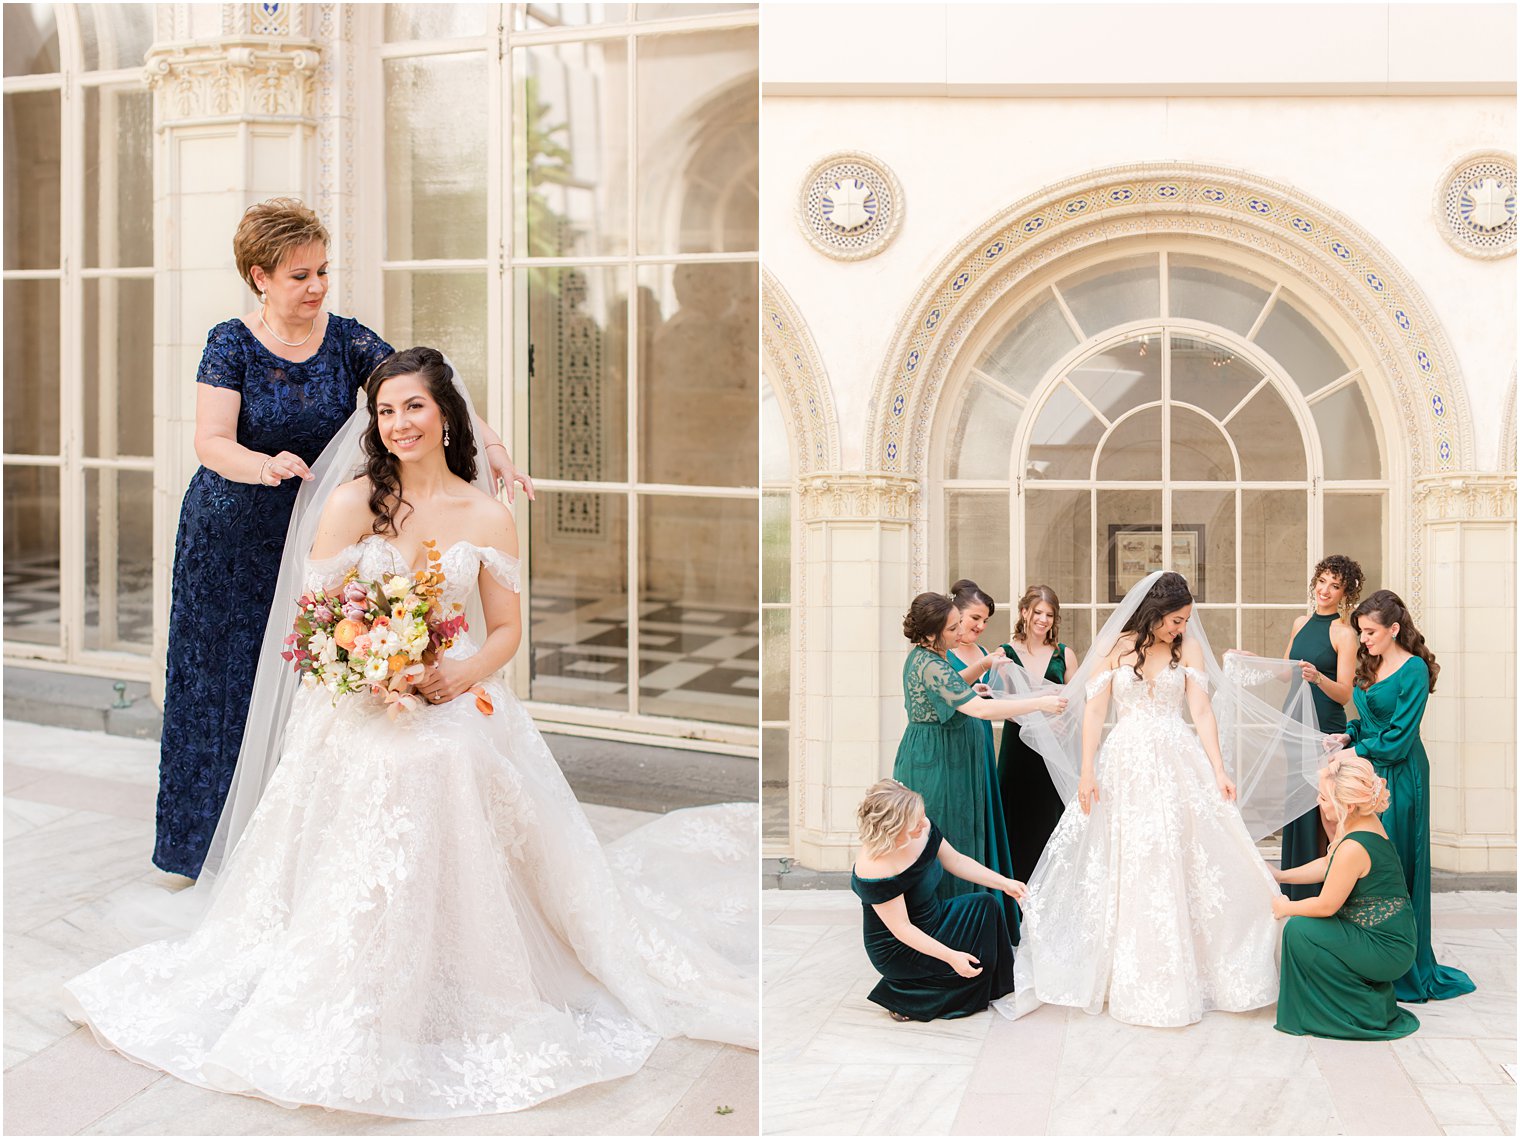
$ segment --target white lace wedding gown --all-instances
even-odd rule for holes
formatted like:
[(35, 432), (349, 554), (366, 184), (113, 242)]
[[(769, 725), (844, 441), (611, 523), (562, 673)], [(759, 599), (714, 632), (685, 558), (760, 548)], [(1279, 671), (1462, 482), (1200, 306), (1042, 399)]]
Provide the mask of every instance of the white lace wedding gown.
[[(203, 1087), (298, 1103), (412, 1119), (518, 1110), (581, 1086), (635, 1072), (662, 1036), (683, 1035), (757, 1046), (757, 811), (750, 803), (673, 812), (603, 848), (520, 701), (495, 680), (487, 684), (496, 712), (485, 717), (470, 696), (389, 718), (374, 701), (303, 690), (296, 697), (280, 763), (220, 877), (209, 911), (191, 935), (126, 951), (67, 984), (68, 1012), (111, 1048)], [(465, 600), (482, 569), (516, 591), (517, 559), (461, 542), (442, 555), (448, 600)], [(408, 570), (395, 546), (373, 536), (317, 567), (309, 584), (328, 583), (355, 563), (364, 579)], [(478, 647), (466, 634), (449, 655), (470, 656)]]
[(1107, 1003), (1110, 1016), (1127, 1023), (1163, 1027), (1193, 1024), (1209, 1010), (1245, 1011), (1276, 1002), (1280, 924), (1271, 911), (1278, 889), (1254, 845), (1237, 807), (1223, 799), (1196, 731), (1183, 717), (1187, 682), (1208, 686), (1202, 672), (1173, 666), (1148, 683), (1125, 665), (1093, 676), (1086, 685), (1089, 700), (1110, 683), (1118, 717), (1095, 757), (1098, 801), (1086, 816), (1075, 797), (1069, 802), (1029, 882), (1021, 944), (1015, 954), (1015, 995), (998, 1008), (1018, 1016), (1044, 1003), (1074, 1006), (1097, 1015)]

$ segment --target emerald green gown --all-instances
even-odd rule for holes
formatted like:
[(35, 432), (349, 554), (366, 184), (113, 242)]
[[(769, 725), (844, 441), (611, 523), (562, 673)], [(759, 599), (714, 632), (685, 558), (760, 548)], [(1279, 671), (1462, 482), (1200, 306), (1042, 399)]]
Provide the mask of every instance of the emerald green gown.
[[(1338, 656), (1330, 638), (1330, 628), (1338, 618), (1338, 614), (1323, 615), (1316, 613), (1311, 615), (1293, 639), (1288, 654), (1291, 659), (1311, 662), (1322, 674), (1333, 678), (1337, 676)], [(1284, 870), (1311, 862), (1322, 856), (1321, 837), (1323, 833), (1318, 807), (1287, 824), (1283, 831), (1281, 865)], [(1320, 730), (1328, 734), (1344, 733), (1347, 720), (1344, 706), (1338, 703), (1315, 684), (1311, 691)], [(1318, 896), (1321, 884), (1282, 884), (1282, 892), (1294, 901)]]
[[(1010, 720), (1004, 726), (997, 759), (997, 776), (999, 795), (1008, 829), (1014, 879), (1027, 882), (1066, 807), (1051, 779), (1043, 758), (1023, 741), (1017, 724)], [(1066, 646), (1060, 642), (1054, 649), (1044, 675), (1045, 680), (1060, 685), (1066, 684)], [(1003, 644), (1002, 650), (1014, 663), (1024, 664), (1011, 644)]]
[[(1004, 917), (995, 897), (987, 893), (966, 894), (943, 902), (939, 883), (949, 878), (936, 858), (943, 838), (933, 822), (924, 850), (910, 867), (892, 877), (863, 879), (852, 873), (851, 888), (862, 900), (864, 941), (868, 957), (883, 977), (867, 998), (889, 1010), (918, 1021), (964, 1017), (986, 1008), (990, 1002), (1013, 991), (1013, 951)], [(962, 978), (947, 964), (900, 942), (872, 907), (902, 895), (912, 924), (944, 945), (975, 957), (983, 970), (974, 978)]]
[[(973, 854), (984, 865), (1007, 877), (1015, 877), (1011, 860), (1009, 835), (1002, 802), (998, 792), (996, 752), (991, 721), (975, 720), (983, 740), (984, 779), (987, 790), (986, 805), (987, 860)], [(1000, 895), (1009, 929), (1016, 931), (1019, 927), (1019, 913), (1016, 902), (1006, 895)], [(975, 661), (963, 659), (955, 650), (949, 650), (946, 657), (956, 670), (964, 669)]]
[(1368, 853), (1372, 867), (1355, 885), (1340, 909), (1330, 917), (1291, 916), (1283, 929), (1276, 1029), (1289, 1034), (1360, 1040), (1388, 1040), (1410, 1035), (1420, 1026), (1417, 1016), (1396, 1004), (1394, 981), (1405, 974), (1416, 959), (1417, 923), (1404, 881), (1403, 867), (1390, 840), (1369, 831), (1353, 831), (1342, 841), (1357, 841)]
[[(937, 823), (944, 839), (956, 849), (1002, 874), (1010, 873), (1004, 834), (1002, 852), (998, 851), (996, 821), (1002, 813), (992, 809), (994, 791), (989, 776), (989, 765), (982, 723), (958, 710), (978, 695), (947, 659), (916, 645), (910, 650), (902, 676), (908, 723), (896, 755), (892, 777), (923, 796), (927, 816)], [(942, 900), (974, 892), (987, 892), (987, 888), (944, 874), (938, 892)], [(998, 894), (1007, 901), (1006, 918), (1013, 944), (1018, 944), (1017, 909), (1011, 898)]]
[(1398, 1001), (1420, 1002), (1459, 996), (1474, 991), (1475, 985), (1463, 971), (1437, 964), (1431, 944), (1430, 885), (1429, 762), (1418, 731), (1429, 693), (1429, 671), (1422, 658), (1412, 656), (1391, 675), (1367, 688), (1353, 687), (1353, 702), (1360, 718), (1345, 727), (1356, 753), (1371, 761), (1377, 774), (1387, 781), (1391, 804), (1380, 819), (1399, 857), (1417, 925), (1417, 953), (1412, 967), (1394, 983)]

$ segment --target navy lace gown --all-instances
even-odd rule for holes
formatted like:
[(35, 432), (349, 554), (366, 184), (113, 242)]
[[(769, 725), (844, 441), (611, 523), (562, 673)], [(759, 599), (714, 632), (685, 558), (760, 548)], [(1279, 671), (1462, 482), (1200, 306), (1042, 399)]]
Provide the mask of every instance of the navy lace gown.
[[(203, 466), (193, 475), (183, 501), (174, 560), (154, 863), (161, 869), (195, 878), (199, 873), (227, 793), (241, 743), (262, 637), (269, 613), (289, 520), (301, 480), (288, 478), (279, 487), (231, 482)], [(392, 349), (381, 337), (355, 320), (330, 314), (321, 347), (308, 359), (296, 364), (272, 354), (238, 318), (219, 324), (210, 331), (196, 381), (241, 393), (237, 441), (265, 455), (289, 450), (311, 464), (354, 410), (360, 385)]]

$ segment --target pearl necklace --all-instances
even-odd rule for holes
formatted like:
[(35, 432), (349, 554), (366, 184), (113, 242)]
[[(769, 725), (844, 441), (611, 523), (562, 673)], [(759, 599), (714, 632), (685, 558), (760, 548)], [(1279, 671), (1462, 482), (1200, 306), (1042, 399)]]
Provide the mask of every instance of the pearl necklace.
[(311, 326), (305, 337), (298, 341), (288, 341), (283, 338), (271, 328), (264, 318), (264, 306), (261, 306), (258, 316), (259, 322), (266, 332), (282, 344), (288, 347), (296, 348), (304, 346), (309, 340), (315, 329), (316, 317), (312, 318)]

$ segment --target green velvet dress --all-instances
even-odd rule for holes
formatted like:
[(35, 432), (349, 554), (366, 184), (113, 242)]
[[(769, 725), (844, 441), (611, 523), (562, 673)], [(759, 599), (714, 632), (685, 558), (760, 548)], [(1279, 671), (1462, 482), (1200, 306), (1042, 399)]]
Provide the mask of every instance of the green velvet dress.
[[(1004, 726), (997, 759), (997, 775), (999, 795), (1008, 829), (1013, 871), (1012, 876), (1021, 881), (1028, 882), (1065, 807), (1051, 779), (1043, 758), (1023, 741), (1017, 724), (1009, 720)], [(1044, 680), (1062, 685), (1066, 684), (1066, 647), (1063, 642), (1055, 647), (1044, 674)], [(1003, 644), (1003, 651), (1014, 663), (1023, 663), (1011, 644)]]
[[(990, 805), (992, 794), (982, 724), (957, 710), (978, 696), (947, 659), (916, 645), (911, 649), (904, 666), (903, 685), (908, 722), (896, 755), (892, 777), (924, 796), (926, 815), (937, 823), (945, 840), (955, 849), (1001, 873), (1007, 873), (1006, 845), (1000, 861)], [(974, 892), (987, 892), (987, 888), (944, 874), (938, 891), (942, 900)], [(1016, 908), (1008, 898), (1007, 915), (1013, 944), (1017, 944)]]
[(1338, 912), (1328, 917), (1291, 916), (1284, 926), (1276, 1028), (1288, 1034), (1359, 1040), (1389, 1040), (1409, 1035), (1419, 1027), (1418, 1017), (1397, 1005), (1393, 982), (1407, 972), (1416, 958), (1417, 925), (1398, 856), (1390, 840), (1369, 831), (1354, 831), (1342, 841), (1357, 841), (1368, 853), (1372, 868), (1357, 882)]
[[(1331, 627), (1339, 614), (1322, 615), (1317, 613), (1311, 615), (1295, 636), (1289, 650), (1289, 658), (1310, 662), (1323, 674), (1333, 678), (1337, 675), (1338, 657), (1330, 636)], [(1322, 856), (1322, 821), (1317, 807), (1287, 824), (1283, 831), (1281, 865), (1284, 870), (1311, 862)], [(1347, 720), (1344, 706), (1338, 703), (1315, 684), (1312, 688), (1312, 698), (1320, 730), (1328, 734), (1344, 732)], [(1294, 901), (1318, 896), (1320, 884), (1282, 884), (1282, 892)]]
[[(1013, 953), (1003, 910), (989, 893), (974, 893), (943, 901), (938, 888), (942, 879), (949, 878), (936, 858), (943, 838), (932, 821), (926, 847), (912, 865), (895, 876), (863, 879), (852, 873), (851, 888), (862, 899), (864, 943), (870, 962), (883, 976), (868, 998), (886, 1009), (918, 1021), (964, 1017), (985, 1009), (990, 1002), (1013, 991)], [(872, 906), (903, 896), (911, 924), (947, 946), (975, 957), (982, 970), (975, 978), (963, 978), (944, 962), (913, 949), (895, 938)]]
[(1349, 722), (1346, 729), (1356, 753), (1370, 760), (1377, 774), (1387, 781), (1391, 804), (1380, 819), (1398, 855), (1417, 924), (1417, 952), (1412, 968), (1395, 982), (1397, 1000), (1413, 1002), (1451, 998), (1472, 992), (1476, 986), (1464, 972), (1437, 964), (1431, 944), (1430, 881), (1429, 762), (1418, 732), (1429, 693), (1429, 671), (1422, 659), (1412, 656), (1391, 675), (1367, 688), (1353, 687), (1353, 702), (1360, 718)]
[[(984, 865), (1005, 876), (1015, 877), (1009, 849), (1009, 837), (1002, 801), (998, 791), (995, 747), (991, 721), (975, 720), (983, 740), (984, 779), (987, 790), (985, 797), (987, 818), (985, 825), (988, 838), (986, 860), (972, 853)], [(1011, 930), (1017, 931), (1019, 927), (1019, 913), (1016, 901), (1004, 894), (999, 896), (1005, 910), (1005, 917)], [(955, 650), (949, 650), (946, 658), (958, 672), (976, 661), (962, 658)]]

